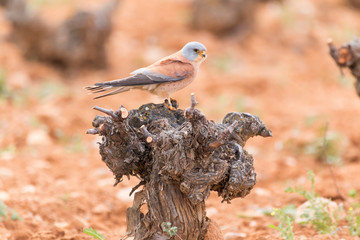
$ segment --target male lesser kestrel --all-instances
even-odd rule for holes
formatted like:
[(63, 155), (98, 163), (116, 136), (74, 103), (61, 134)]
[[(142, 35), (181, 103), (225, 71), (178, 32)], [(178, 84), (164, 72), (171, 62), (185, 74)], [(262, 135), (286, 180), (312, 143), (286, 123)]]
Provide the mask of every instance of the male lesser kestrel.
[(120, 93), (134, 89), (146, 90), (154, 94), (164, 98), (169, 98), (171, 94), (189, 85), (195, 78), (199, 70), (199, 66), (205, 59), (207, 50), (205, 46), (198, 42), (189, 42), (179, 51), (167, 57), (163, 58), (147, 67), (141, 68), (136, 70), (131, 73), (131, 76), (121, 79), (106, 82), (96, 83), (93, 86), (85, 87), (93, 93), (106, 93), (96, 97), (93, 99), (95, 99)]

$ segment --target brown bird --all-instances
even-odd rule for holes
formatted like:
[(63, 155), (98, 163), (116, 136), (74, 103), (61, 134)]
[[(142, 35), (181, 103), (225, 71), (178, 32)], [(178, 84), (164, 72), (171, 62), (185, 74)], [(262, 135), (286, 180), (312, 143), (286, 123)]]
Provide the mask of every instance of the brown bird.
[(96, 83), (92, 86), (85, 87), (93, 93), (106, 93), (104, 94), (93, 98), (96, 99), (120, 93), (134, 89), (146, 90), (163, 98), (169, 98), (171, 94), (189, 85), (195, 78), (199, 70), (199, 66), (205, 59), (207, 50), (205, 46), (198, 42), (189, 42), (179, 51), (167, 57), (163, 58), (147, 67), (141, 68), (136, 70), (131, 73), (131, 76), (121, 79), (106, 82)]

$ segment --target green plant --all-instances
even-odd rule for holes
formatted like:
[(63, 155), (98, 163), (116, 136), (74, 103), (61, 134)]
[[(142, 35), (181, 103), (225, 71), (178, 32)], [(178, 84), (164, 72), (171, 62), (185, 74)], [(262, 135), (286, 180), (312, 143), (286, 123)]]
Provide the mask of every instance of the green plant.
[(357, 198), (358, 196), (358, 194), (356, 190), (354, 189), (352, 189), (348, 191), (348, 196), (352, 198)]
[(293, 205), (288, 205), (288, 206), (278, 209), (274, 208), (270, 215), (276, 217), (280, 222), (278, 226), (273, 225), (269, 225), (270, 228), (275, 229), (281, 232), (281, 236), (286, 240), (293, 240), (294, 238), (293, 227), (295, 215), (295, 206)]
[(0, 71), (0, 98), (4, 98), (6, 96), (7, 90), (5, 80), (5, 74), (3, 70), (1, 68)]
[[(302, 187), (288, 187), (284, 192), (293, 193), (297, 193), (307, 199), (306, 205), (304, 205), (305, 209), (300, 216), (301, 224), (310, 224), (321, 234), (334, 234), (338, 229), (338, 225), (340, 214), (342, 211), (342, 205), (338, 206), (336, 203), (330, 201), (330, 200), (319, 197), (319, 195), (315, 190), (315, 185), (314, 174), (311, 170), (308, 173), (308, 178), (311, 182), (311, 190), (309, 191)], [(329, 204), (332, 203), (332, 205)]]
[(10, 212), (11, 214), (11, 219), (14, 220), (22, 220), (22, 219), (16, 211), (9, 207), (2, 201), (0, 201), (0, 221), (7, 218)]
[[(350, 234), (353, 236), (360, 236), (360, 203), (355, 201), (348, 210), (348, 211), (345, 218), (349, 225), (348, 227), (349, 229)], [(354, 199), (356, 199), (358, 196), (357, 190), (353, 189), (348, 192), (348, 196)]]
[(166, 233), (171, 237), (177, 236), (179, 238), (182, 239), (179, 235), (177, 235), (177, 232), (178, 230), (176, 226), (171, 226), (173, 225), (169, 222), (162, 222), (161, 227), (163, 231), (164, 232)]
[(349, 209), (346, 216), (346, 219), (349, 225), (349, 231), (352, 236), (360, 236), (360, 210), (359, 203), (354, 203)]
[(83, 232), (93, 237), (94, 239), (105, 240), (105, 237), (97, 232), (95, 229), (91, 228), (85, 228), (84, 227)]
[(328, 131), (328, 126), (329, 125), (325, 124), (318, 129), (318, 136), (312, 141), (307, 144), (304, 149), (305, 153), (313, 155), (318, 159), (322, 161), (326, 162), (330, 164), (340, 164), (342, 161), (342, 148), (341, 143), (345, 142), (343, 137), (340, 133), (333, 131)]
[(290, 187), (285, 188), (285, 192), (290, 193), (297, 193), (299, 194), (308, 200), (313, 199), (318, 196), (320, 196), (316, 193), (315, 188), (315, 176), (313, 171), (309, 170), (307, 176), (308, 180), (310, 180), (311, 184), (311, 190), (309, 191), (302, 187), (295, 186), (294, 188)]

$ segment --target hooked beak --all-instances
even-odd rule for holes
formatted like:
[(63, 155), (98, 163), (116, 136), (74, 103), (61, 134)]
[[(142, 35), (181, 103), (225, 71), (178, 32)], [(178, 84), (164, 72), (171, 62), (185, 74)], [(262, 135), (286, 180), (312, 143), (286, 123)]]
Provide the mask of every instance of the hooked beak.
[(202, 51), (198, 54), (200, 55), (204, 58), (206, 58), (207, 57), (206, 52), (205, 50)]

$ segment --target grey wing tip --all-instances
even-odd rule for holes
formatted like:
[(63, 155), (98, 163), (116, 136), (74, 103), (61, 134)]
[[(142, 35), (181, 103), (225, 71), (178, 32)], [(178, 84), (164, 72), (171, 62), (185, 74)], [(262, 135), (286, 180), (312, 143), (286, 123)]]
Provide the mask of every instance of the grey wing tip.
[(105, 95), (101, 95), (93, 98), (95, 100), (100, 98), (105, 97)]
[(93, 84), (95, 85), (83, 87), (87, 90), (94, 91), (101, 89), (102, 87), (103, 89), (103, 85), (101, 85), (98, 83)]

